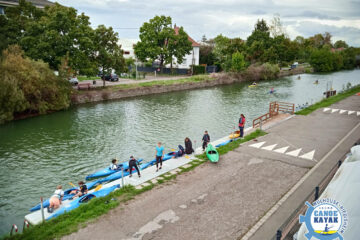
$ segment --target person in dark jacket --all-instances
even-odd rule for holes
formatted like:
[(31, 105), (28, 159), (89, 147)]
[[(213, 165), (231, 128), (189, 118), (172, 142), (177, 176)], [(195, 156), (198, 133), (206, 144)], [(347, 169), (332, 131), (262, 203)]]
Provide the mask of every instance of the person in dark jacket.
[(244, 131), (242, 130), (244, 130), (245, 122), (246, 120), (244, 115), (242, 114), (240, 115), (239, 124), (240, 136), (242, 139)]
[(132, 177), (132, 171), (133, 167), (135, 168), (137, 172), (139, 177), (141, 177), (139, 168), (138, 168), (137, 164), (137, 160), (132, 156), (130, 156), (129, 165), (128, 163), (129, 167), (129, 171), (130, 175), (129, 177)]
[(194, 151), (192, 147), (192, 143), (190, 139), (187, 137), (186, 137), (184, 141), (185, 145), (185, 153), (188, 154), (192, 154)]
[(204, 152), (205, 150), (205, 149), (210, 141), (210, 137), (207, 130), (206, 132), (205, 130), (205, 132), (202, 139), (203, 143), (202, 146)]

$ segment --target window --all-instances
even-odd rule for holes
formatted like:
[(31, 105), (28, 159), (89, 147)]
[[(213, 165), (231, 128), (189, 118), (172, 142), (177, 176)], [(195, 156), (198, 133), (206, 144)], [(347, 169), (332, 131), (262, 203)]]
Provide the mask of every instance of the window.
[(129, 55), (130, 53), (130, 51), (124, 51), (125, 56), (126, 55)]
[(0, 15), (4, 15), (5, 14), (4, 9), (4, 7), (0, 6)]
[(187, 59), (185, 58), (184, 57), (182, 64), (186, 65), (187, 63)]

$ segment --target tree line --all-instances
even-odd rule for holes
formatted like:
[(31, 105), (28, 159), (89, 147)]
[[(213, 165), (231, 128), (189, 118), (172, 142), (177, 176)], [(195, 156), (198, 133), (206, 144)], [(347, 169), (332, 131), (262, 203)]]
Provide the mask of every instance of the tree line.
[(315, 71), (322, 72), (336, 71), (343, 69), (353, 69), (356, 65), (356, 55), (360, 55), (360, 48), (350, 47), (345, 41), (339, 40), (333, 44), (331, 34), (327, 32), (323, 34), (317, 34), (311, 37), (307, 38), (298, 35), (293, 41), (287, 36), (285, 28), (282, 26), (279, 15), (275, 15), (270, 25), (263, 19), (257, 21), (251, 35), (245, 40), (238, 38), (229, 38), (221, 34), (212, 39), (208, 39), (204, 35), (201, 41), (200, 54), (200, 64), (216, 65), (221, 69), (225, 71), (240, 71), (252, 64), (261, 64), (266, 63), (275, 64), (281, 66), (288, 66), (295, 61), (302, 62), (310, 62)]

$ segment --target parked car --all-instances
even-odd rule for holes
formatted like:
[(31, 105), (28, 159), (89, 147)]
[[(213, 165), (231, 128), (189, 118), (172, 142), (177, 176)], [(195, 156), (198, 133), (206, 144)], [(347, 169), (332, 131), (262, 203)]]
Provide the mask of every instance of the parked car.
[(73, 77), (68, 81), (73, 85), (78, 85), (79, 81), (78, 81), (77, 77)]
[(115, 74), (108, 74), (103, 76), (102, 75), (102, 80), (111, 81), (119, 81), (119, 77)]

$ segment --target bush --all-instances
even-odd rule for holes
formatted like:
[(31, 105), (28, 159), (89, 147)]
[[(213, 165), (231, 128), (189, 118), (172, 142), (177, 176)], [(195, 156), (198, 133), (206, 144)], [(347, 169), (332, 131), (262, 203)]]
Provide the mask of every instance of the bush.
[(201, 65), (193, 65), (192, 67), (193, 71), (193, 75), (203, 74), (206, 73), (206, 67)]
[(246, 62), (245, 61), (243, 54), (239, 53), (241, 52), (237, 52), (232, 55), (232, 57), (231, 70), (235, 72), (239, 72), (245, 69)]
[(340, 53), (336, 52), (334, 53), (324, 48), (325, 49), (315, 50), (313, 51), (310, 57), (310, 63), (316, 72), (327, 72), (336, 71), (344, 68), (344, 64), (343, 55)]
[(43, 114), (52, 111), (60, 110), (68, 107), (70, 103), (70, 93), (71, 89), (67, 79), (57, 77), (47, 64), (41, 61), (35, 61), (25, 57), (23, 52), (19, 46), (14, 45), (3, 51), (0, 66), (0, 123), (12, 120), (15, 114)]
[(253, 64), (249, 66), (245, 72), (245, 76), (247, 80), (254, 81), (265, 80), (274, 79), (278, 77), (278, 72), (279, 74), (280, 70), (277, 64), (275, 64), (265, 63), (261, 65), (257, 64)]

